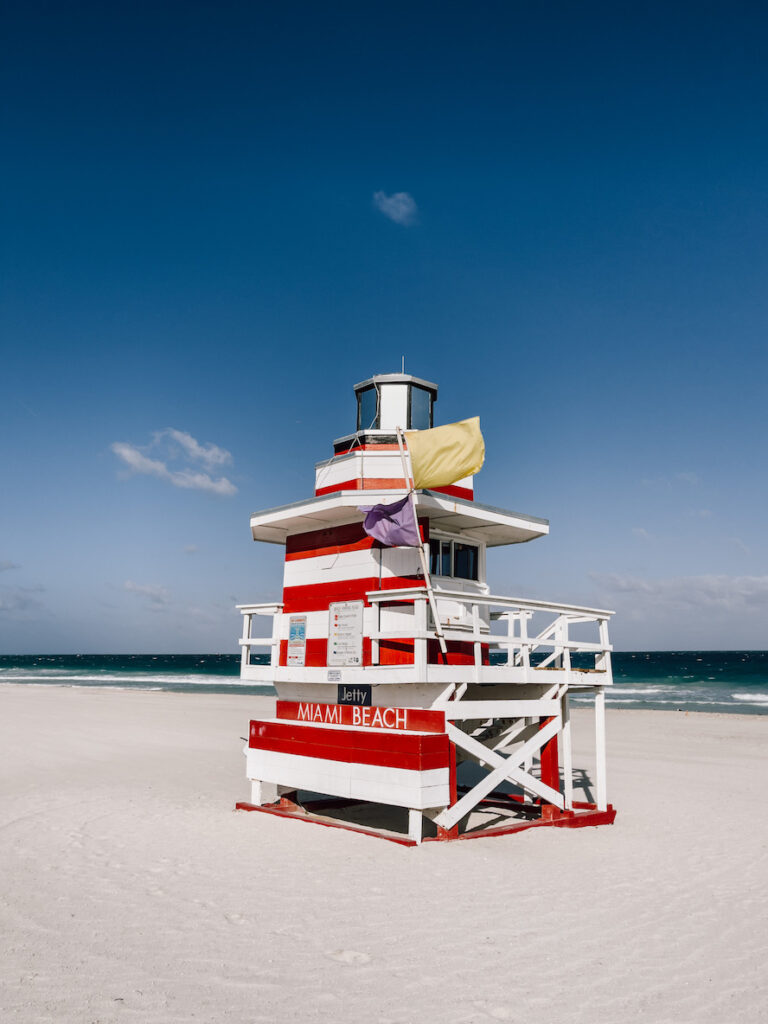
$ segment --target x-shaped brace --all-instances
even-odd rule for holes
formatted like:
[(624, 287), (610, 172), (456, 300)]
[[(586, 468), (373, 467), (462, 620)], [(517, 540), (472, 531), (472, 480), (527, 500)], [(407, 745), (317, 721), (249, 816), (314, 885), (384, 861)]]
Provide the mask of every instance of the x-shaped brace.
[(452, 806), (444, 810), (434, 819), (437, 825), (445, 829), (452, 828), (488, 794), (504, 781), (511, 781), (563, 810), (564, 798), (560, 793), (522, 769), (521, 764), (557, 734), (561, 727), (561, 720), (557, 716), (544, 726), (529, 740), (510, 756), (505, 757), (448, 723), (447, 732), (450, 740), (480, 761), (493, 766), (493, 770)]

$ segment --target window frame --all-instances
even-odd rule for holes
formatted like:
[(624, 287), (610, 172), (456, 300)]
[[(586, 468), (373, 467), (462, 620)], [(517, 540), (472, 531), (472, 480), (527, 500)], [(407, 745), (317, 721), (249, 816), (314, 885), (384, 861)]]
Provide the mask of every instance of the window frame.
[[(374, 383), (357, 392), (357, 432), (364, 432), (370, 430), (378, 430), (380, 425), (380, 417), (381, 413), (380, 404), (380, 397), (378, 392), (378, 388)], [(376, 404), (376, 412), (372, 424), (363, 424), (362, 419), (363, 404), (362, 399), (364, 395), (371, 391), (375, 393)]]
[[(430, 531), (430, 535), (428, 544), (429, 550), (429, 563), (430, 575), (440, 579), (453, 580), (464, 583), (470, 583), (485, 584), (485, 572), (486, 568), (485, 553), (486, 545), (482, 542), (472, 539), (460, 537), (453, 535)], [(455, 568), (455, 560), (454, 547), (457, 543), (469, 547), (474, 547), (477, 551), (477, 579), (453, 575)], [(432, 572), (433, 546), (434, 542), (441, 543), (447, 542), (451, 544), (450, 555), (450, 561), (451, 575), (445, 575), (441, 572)], [(441, 548), (439, 558), (441, 562), (443, 556)]]

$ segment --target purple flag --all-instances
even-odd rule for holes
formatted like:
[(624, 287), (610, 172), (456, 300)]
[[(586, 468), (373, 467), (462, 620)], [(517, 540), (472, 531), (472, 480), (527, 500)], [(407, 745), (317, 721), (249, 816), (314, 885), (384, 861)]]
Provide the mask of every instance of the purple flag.
[(406, 497), (392, 504), (387, 505), (383, 504), (358, 508), (367, 514), (363, 524), (365, 532), (387, 546), (420, 546), (420, 535), (414, 508), (409, 494)]

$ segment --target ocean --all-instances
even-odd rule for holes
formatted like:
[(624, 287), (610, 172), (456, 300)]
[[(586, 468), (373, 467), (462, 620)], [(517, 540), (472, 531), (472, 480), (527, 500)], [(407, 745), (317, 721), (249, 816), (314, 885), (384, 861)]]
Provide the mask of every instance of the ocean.
[[(614, 708), (652, 709), (768, 715), (768, 651), (685, 651), (681, 652), (619, 652), (613, 654), (614, 685), (606, 695), (607, 706)], [(0, 656), (0, 683), (71, 686), (209, 693), (272, 694), (272, 687), (243, 684), (239, 681), (239, 655), (219, 654), (215, 655), (50, 655)], [(590, 703), (591, 696), (572, 696), (573, 706)]]

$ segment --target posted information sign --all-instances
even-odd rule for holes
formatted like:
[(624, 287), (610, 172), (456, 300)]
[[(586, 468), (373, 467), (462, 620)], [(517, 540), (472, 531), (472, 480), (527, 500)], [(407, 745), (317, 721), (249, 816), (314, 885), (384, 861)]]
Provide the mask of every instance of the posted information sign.
[(303, 667), (305, 663), (306, 649), (306, 633), (307, 619), (306, 615), (295, 615), (289, 617), (289, 636), (287, 646), (287, 666)]
[(329, 635), (327, 661), (328, 666), (362, 666), (363, 615), (364, 601), (350, 601), (348, 602), (337, 602), (329, 604)]

